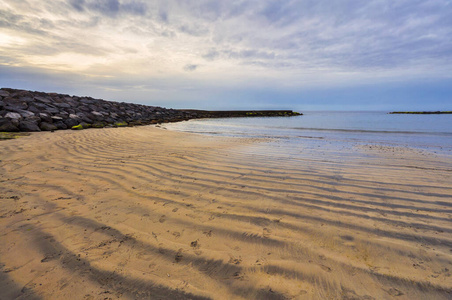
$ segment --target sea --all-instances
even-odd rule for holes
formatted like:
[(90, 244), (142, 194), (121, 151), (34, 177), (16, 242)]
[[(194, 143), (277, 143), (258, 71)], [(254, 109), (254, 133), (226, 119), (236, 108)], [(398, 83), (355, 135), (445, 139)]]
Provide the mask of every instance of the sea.
[(398, 149), (411, 149), (449, 156), (452, 155), (452, 114), (390, 114), (384, 111), (304, 111), (302, 116), (288, 117), (262, 117), (242, 118), (196, 119), (177, 123), (165, 124), (165, 129), (199, 134), (230, 137), (267, 139), (269, 146), (283, 148), (286, 155), (300, 155), (300, 153), (315, 155), (316, 151), (322, 150), (343, 157), (357, 149), (365, 147), (385, 149), (394, 151)]

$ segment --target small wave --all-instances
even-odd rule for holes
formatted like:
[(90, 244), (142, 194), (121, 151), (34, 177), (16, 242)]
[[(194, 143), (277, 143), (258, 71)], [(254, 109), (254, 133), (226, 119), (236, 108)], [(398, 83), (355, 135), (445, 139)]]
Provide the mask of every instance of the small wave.
[[(379, 130), (357, 129), (350, 129), (328, 128), (319, 128), (299, 127), (287, 127), (288, 129), (297, 130), (323, 131), (339, 132), (358, 133), (380, 133), (399, 134), (414, 134), (412, 135), (419, 134), (429, 135), (448, 136), (452, 136), (452, 132), (437, 132), (415, 131), (401, 131), (393, 130), (395, 131), (389, 130)], [(285, 127), (280, 127), (283, 128)]]

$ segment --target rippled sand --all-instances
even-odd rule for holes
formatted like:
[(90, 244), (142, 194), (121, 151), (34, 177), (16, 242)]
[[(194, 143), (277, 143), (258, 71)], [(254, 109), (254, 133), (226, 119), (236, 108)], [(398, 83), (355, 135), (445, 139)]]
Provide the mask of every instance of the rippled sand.
[(329, 299), (452, 299), (452, 164), (451, 160), (406, 150), (362, 147), (343, 160), (324, 149), (306, 156), (285, 158), (276, 154), (278, 147), (268, 148), (265, 140), (236, 139), (184, 134), (151, 127), (126, 128), (42, 133), (0, 143), (0, 299)]

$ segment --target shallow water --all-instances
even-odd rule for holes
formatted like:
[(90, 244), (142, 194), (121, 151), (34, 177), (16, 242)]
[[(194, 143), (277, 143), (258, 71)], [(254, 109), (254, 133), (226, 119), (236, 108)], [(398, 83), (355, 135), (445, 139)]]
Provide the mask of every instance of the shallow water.
[(412, 148), (430, 151), (435, 153), (452, 154), (452, 115), (417, 115), (387, 114), (387, 112), (339, 112), (313, 111), (297, 117), (245, 118), (213, 119), (203, 119), (165, 125), (166, 129), (195, 133), (224, 136), (243, 137), (270, 138), (287, 147), (287, 152), (292, 152), (290, 148), (298, 148), (302, 146), (307, 149), (326, 148), (333, 150), (342, 150), (359, 146), (368, 145)]

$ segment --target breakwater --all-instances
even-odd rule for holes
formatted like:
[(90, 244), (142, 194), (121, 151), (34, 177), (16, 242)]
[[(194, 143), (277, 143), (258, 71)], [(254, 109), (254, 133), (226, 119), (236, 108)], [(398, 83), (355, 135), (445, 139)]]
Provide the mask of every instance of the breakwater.
[(6, 88), (1, 88), (0, 93), (0, 132), (24, 132), (95, 128), (145, 125), (180, 121), (201, 118), (259, 117), (288, 116), (302, 115), (290, 110), (261, 110), (239, 111), (211, 111), (187, 109), (171, 109), (155, 106), (150, 106), (130, 103), (110, 101), (88, 97), (71, 96), (64, 94), (39, 92)]
[(391, 112), (388, 114), (452, 114), (452, 111), (396, 111), (395, 112)]

